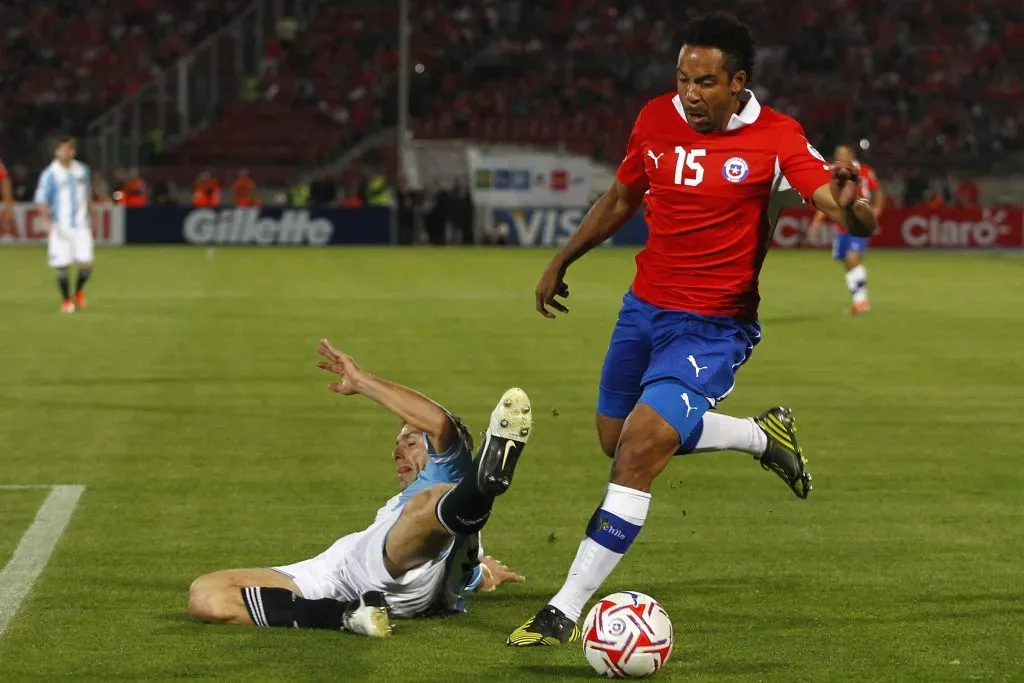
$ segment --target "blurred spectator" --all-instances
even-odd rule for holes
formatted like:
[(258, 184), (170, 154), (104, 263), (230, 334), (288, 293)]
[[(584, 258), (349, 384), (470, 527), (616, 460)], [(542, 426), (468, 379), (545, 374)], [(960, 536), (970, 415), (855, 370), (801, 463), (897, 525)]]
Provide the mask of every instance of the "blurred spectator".
[(120, 192), (120, 197), (117, 202), (127, 207), (137, 207), (146, 206), (148, 202), (148, 190), (145, 182), (140, 175), (138, 169), (132, 169), (127, 175), (126, 181), (121, 185)]
[(313, 185), (302, 183), (297, 184), (291, 188), (288, 199), (289, 206), (294, 207), (305, 207), (309, 205), (311, 201), (312, 193), (311, 188), (317, 184), (315, 180)]
[(150, 200), (152, 204), (161, 205), (167, 205), (175, 203), (173, 194), (170, 186), (168, 182), (162, 180), (158, 180), (151, 185)]
[(425, 227), (429, 243), (433, 245), (445, 245), (447, 240), (448, 210), (449, 193), (440, 187), (435, 181), (431, 185), (425, 197)]
[(128, 181), (128, 174), (126, 170), (122, 169), (117, 169), (114, 173), (114, 181), (112, 187), (110, 188), (113, 201), (120, 204), (123, 203), (123, 190)]
[(11, 170), (11, 179), (13, 196), (16, 202), (29, 202), (33, 200), (34, 191), (34, 187), (26, 169), (24, 165), (16, 165)]
[(342, 192), (338, 202), (340, 206), (348, 208), (358, 208), (364, 205), (364, 198), (356, 180), (351, 180), (348, 184), (344, 191)]
[(408, 245), (415, 243), (418, 230), (418, 209), (422, 199), (422, 193), (411, 188), (403, 177), (396, 194), (397, 217), (398, 231), (398, 243)]
[(316, 206), (329, 206), (335, 204), (338, 193), (337, 187), (333, 179), (323, 176), (314, 180), (308, 188), (309, 201)]
[(945, 179), (935, 176), (929, 182), (929, 188), (926, 194), (925, 205), (929, 208), (940, 208), (948, 205), (950, 200), (948, 188)]
[(95, 203), (106, 204), (112, 203), (113, 199), (113, 194), (108, 183), (102, 173), (94, 172), (92, 179), (92, 199)]
[(954, 192), (954, 196), (957, 206), (968, 208), (979, 208), (981, 201), (980, 194), (980, 190), (977, 184), (970, 175), (962, 174)]
[(368, 179), (365, 192), (365, 203), (370, 206), (387, 207), (393, 207), (395, 203), (394, 193), (385, 175), (377, 173), (373, 175)]
[(211, 208), (221, 206), (221, 182), (211, 171), (207, 170), (199, 174), (194, 185), (193, 200), (193, 206), (198, 207)]
[(902, 201), (902, 206), (907, 207), (917, 206), (924, 203), (926, 194), (928, 189), (928, 182), (926, 178), (919, 168), (915, 166), (908, 169), (904, 177), (904, 187)]
[(239, 207), (258, 206), (261, 204), (256, 195), (256, 186), (247, 169), (240, 169), (232, 185), (234, 205)]
[(472, 197), (463, 179), (459, 178), (455, 182), (448, 199), (448, 208), (449, 220), (454, 229), (455, 233), (459, 235), (461, 243), (467, 245), (475, 243), (474, 224), (474, 209)]

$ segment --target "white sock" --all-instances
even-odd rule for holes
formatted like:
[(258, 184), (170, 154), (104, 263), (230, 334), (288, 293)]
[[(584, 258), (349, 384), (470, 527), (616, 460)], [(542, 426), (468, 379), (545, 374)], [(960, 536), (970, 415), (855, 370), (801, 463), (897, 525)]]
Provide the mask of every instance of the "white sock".
[(748, 453), (755, 456), (761, 456), (768, 446), (767, 437), (763, 430), (757, 426), (752, 417), (738, 418), (708, 411), (703, 417), (701, 433), (691, 453), (733, 450)]
[(861, 264), (847, 271), (845, 278), (854, 303), (857, 304), (867, 301), (868, 297), (866, 269), (863, 264)]
[(612, 572), (642, 527), (650, 505), (651, 494), (610, 483), (605, 498), (588, 525), (586, 536), (581, 543), (562, 589), (548, 602), (574, 621), (579, 621), (584, 606)]

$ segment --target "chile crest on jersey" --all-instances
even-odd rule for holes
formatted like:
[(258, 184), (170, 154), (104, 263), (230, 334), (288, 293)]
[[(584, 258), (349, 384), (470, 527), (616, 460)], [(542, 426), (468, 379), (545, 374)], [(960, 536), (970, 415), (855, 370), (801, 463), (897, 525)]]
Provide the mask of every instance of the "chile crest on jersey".
[(651, 130), (643, 144), (644, 164), (651, 196), (680, 194), (744, 198), (763, 195), (766, 199), (776, 175), (776, 156), (771, 135), (758, 135), (758, 121), (740, 129), (706, 135), (697, 134), (682, 120), (667, 130)]

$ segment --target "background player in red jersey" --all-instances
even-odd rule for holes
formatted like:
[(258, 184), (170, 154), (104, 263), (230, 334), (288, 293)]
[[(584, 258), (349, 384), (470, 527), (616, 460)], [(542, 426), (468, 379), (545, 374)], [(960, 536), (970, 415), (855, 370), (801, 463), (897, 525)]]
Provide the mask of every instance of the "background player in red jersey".
[(782, 477), (798, 497), (806, 498), (811, 487), (788, 409), (773, 408), (753, 419), (739, 419), (707, 412), (731, 392), (736, 370), (747, 360), (760, 338), (757, 283), (775, 219), (768, 210), (774, 195), (790, 187), (856, 236), (870, 236), (877, 225), (869, 206), (857, 197), (857, 169), (849, 162), (827, 163), (807, 141), (798, 122), (759, 104), (747, 86), (755, 48), (749, 29), (729, 14), (717, 13), (696, 19), (688, 27), (677, 65), (677, 91), (651, 100), (639, 113), (614, 185), (594, 205), (575, 234), (551, 262), (536, 288), (537, 309), (548, 318), (568, 309), (556, 297), (568, 297), (565, 272), (575, 260), (613, 235), (646, 199), (649, 234), (645, 248), (636, 256), (637, 274), (625, 297), (603, 366), (599, 392), (597, 424), (602, 447), (615, 456), (606, 496), (592, 517), (566, 581), (551, 602), (509, 636), (508, 645), (522, 647), (566, 643), (580, 637), (576, 625), (585, 604), (603, 583), (641, 530), (649, 508), (651, 484), (676, 453), (730, 449), (747, 450), (766, 468)]
[(14, 198), (11, 180), (2, 160), (0, 160), (0, 199), (3, 203), (3, 206), (0, 210), (0, 221), (7, 224), (11, 224), (14, 220)]
[[(870, 310), (868, 295), (866, 272), (863, 262), (867, 249), (869, 238), (853, 236), (845, 231), (840, 224), (837, 229), (833, 242), (833, 259), (844, 263), (846, 272), (845, 279), (852, 298), (850, 313), (855, 315), (865, 313)], [(869, 166), (857, 160), (854, 148), (849, 145), (840, 145), (835, 149), (834, 157), (837, 162), (851, 163), (859, 172), (858, 197), (870, 202), (876, 219), (880, 216), (885, 203), (885, 193), (873, 169)], [(826, 214), (819, 210), (815, 215), (809, 228), (809, 233), (812, 238), (816, 237), (826, 219)]]

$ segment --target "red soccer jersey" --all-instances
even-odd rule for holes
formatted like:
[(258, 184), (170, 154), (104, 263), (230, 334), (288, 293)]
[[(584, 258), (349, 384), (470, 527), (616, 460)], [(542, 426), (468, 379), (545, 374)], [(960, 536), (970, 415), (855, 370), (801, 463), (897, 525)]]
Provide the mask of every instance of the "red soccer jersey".
[(872, 167), (862, 162), (854, 161), (854, 165), (859, 169), (859, 188), (858, 197), (870, 201), (872, 197), (881, 185)]
[(2, 159), (0, 159), (0, 181), (5, 180), (8, 176), (6, 169), (3, 163)]
[(645, 248), (636, 256), (637, 272), (631, 288), (637, 297), (659, 308), (744, 318), (756, 317), (759, 302), (758, 277), (769, 244), (771, 228), (767, 211), (772, 192), (791, 185), (807, 202), (818, 188), (830, 182), (831, 172), (823, 157), (809, 144), (796, 120), (760, 105), (748, 90), (749, 99), (739, 114), (732, 117), (725, 131), (702, 134), (689, 127), (678, 95), (667, 94), (651, 100), (638, 115), (616, 178), (627, 186), (646, 186), (646, 221), (650, 231)]

